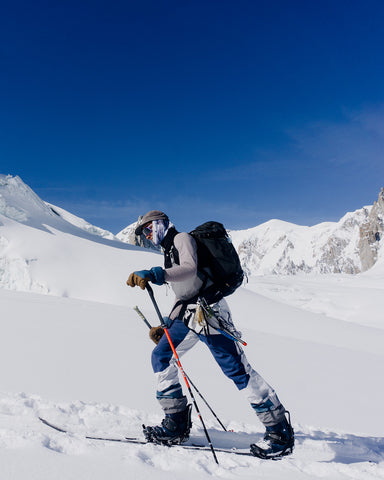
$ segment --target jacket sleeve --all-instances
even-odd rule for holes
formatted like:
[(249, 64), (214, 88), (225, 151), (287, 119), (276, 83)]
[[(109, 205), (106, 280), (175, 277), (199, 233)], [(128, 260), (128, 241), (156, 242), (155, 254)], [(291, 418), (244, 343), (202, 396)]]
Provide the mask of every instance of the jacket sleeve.
[(174, 240), (174, 244), (179, 254), (179, 265), (174, 265), (170, 268), (165, 268), (165, 280), (169, 282), (181, 282), (197, 276), (197, 246), (195, 241), (189, 234), (184, 232), (175, 236)]

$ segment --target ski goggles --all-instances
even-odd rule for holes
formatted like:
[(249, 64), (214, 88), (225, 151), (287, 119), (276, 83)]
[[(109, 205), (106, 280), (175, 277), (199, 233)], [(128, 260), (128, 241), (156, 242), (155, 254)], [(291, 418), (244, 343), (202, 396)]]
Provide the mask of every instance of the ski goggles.
[(151, 222), (145, 226), (142, 231), (145, 237), (147, 237), (151, 234), (153, 230), (152, 226), (152, 222)]

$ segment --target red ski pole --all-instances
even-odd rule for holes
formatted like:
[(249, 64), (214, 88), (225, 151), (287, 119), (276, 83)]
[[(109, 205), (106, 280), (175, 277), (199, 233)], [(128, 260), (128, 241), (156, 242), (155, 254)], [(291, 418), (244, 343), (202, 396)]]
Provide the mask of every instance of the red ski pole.
[(177, 364), (183, 377), (198, 416), (202, 424), (204, 432), (216, 463), (219, 464), (216, 454), (204, 422), (199, 409), (192, 390), (189, 383), (186, 375), (183, 368), (178, 355), (171, 339), (169, 333), (155, 299), (152, 287), (147, 283), (146, 287), (160, 321), (160, 322), (171, 348)]
[[(224, 431), (228, 431), (227, 429), (216, 414), (205, 398), (201, 393), (188, 375), (184, 372), (187, 379), (189, 383), (196, 392), (204, 402), (207, 407), (223, 429)], [(141, 311), (138, 306), (135, 306), (134, 309), (143, 321), (148, 327), (151, 330), (152, 326)]]

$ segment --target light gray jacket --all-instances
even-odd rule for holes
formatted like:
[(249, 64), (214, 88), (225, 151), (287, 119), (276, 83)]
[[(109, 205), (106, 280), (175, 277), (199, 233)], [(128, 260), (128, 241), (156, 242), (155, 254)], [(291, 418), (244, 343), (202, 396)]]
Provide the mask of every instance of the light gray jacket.
[[(170, 283), (176, 297), (175, 304), (181, 300), (187, 300), (198, 294), (203, 284), (204, 279), (197, 269), (197, 246), (195, 241), (192, 236), (184, 232), (177, 234), (174, 238), (173, 244), (178, 252), (179, 258), (179, 264), (174, 263), (176, 262), (172, 258), (172, 267), (165, 269), (165, 280)], [(177, 317), (181, 309), (181, 306), (172, 310), (170, 317), (172, 319)]]

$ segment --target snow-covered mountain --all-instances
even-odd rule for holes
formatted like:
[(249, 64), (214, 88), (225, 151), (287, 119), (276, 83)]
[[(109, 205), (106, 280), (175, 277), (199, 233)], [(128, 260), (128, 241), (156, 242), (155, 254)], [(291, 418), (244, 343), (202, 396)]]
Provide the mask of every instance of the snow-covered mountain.
[[(163, 417), (156, 399), (150, 356), (153, 346), (148, 337), (147, 328), (131, 307), (138, 305), (154, 326), (158, 320), (149, 296), (140, 289), (126, 287), (125, 280), (131, 271), (161, 264), (162, 256), (155, 252), (91, 233), (81, 220), (42, 201), (17, 177), (1, 176), (0, 181), (0, 296), (1, 313), (0, 360), (0, 480), (136, 479), (145, 480), (149, 478), (182, 480), (207, 479), (267, 478), (271, 480), (357, 479), (368, 480), (384, 479), (384, 420), (379, 407), (384, 401), (384, 388), (382, 384), (384, 328), (382, 314), (384, 307), (384, 257), (380, 249), (374, 266), (363, 274), (353, 275), (310, 274), (305, 276), (253, 276), (247, 285), (228, 298), (236, 325), (244, 332), (246, 357), (277, 390), (281, 400), (291, 412), (296, 441), (294, 453), (280, 462), (218, 453), (219, 465), (214, 462), (210, 452), (198, 452), (152, 445), (136, 445), (88, 440), (83, 435), (115, 437), (141, 436), (141, 424), (158, 424)], [(262, 438), (263, 428), (244, 398), (219, 370), (207, 348), (201, 342), (182, 359), (183, 366), (229, 431), (224, 432), (198, 396), (197, 400), (214, 446), (248, 448), (249, 444)], [(166, 288), (153, 286), (161, 312), (168, 313), (174, 300)], [(198, 415), (193, 411), (191, 441), (198, 444), (206, 441)], [(39, 421), (40, 415), (72, 432), (66, 434), (50, 429)]]
[[(229, 232), (241, 259), (243, 267), (249, 276), (273, 274), (320, 273), (343, 273), (354, 274), (366, 271), (375, 264), (384, 244), (384, 190), (382, 189), (376, 202), (372, 205), (346, 214), (340, 221), (322, 223), (311, 227), (301, 226), (278, 220), (271, 220), (251, 229)], [(78, 228), (87, 239), (87, 234), (95, 235), (105, 240), (122, 243), (148, 248), (157, 251), (145, 238), (134, 236), (135, 222), (128, 226), (116, 235), (93, 225), (61, 208), (43, 201), (18, 177), (0, 175), (0, 213), (7, 219), (23, 225), (46, 230), (50, 227), (78, 235)], [(0, 235), (0, 285), (23, 283), (25, 288), (34, 291), (41, 291), (47, 289), (41, 283), (30, 280), (31, 260), (10, 255), (11, 247), (6, 248), (8, 244), (7, 238)], [(14, 280), (15, 275), (19, 280)]]
[(384, 241), (384, 190), (381, 190), (378, 201), (372, 206), (368, 206), (347, 214), (337, 222), (327, 222), (309, 227), (301, 226), (278, 220), (271, 220), (249, 230), (231, 231), (232, 240), (238, 252), (245, 270), (250, 275), (310, 273), (346, 273), (353, 274), (366, 271), (374, 265), (377, 259), (379, 250), (383, 249)]
[[(134, 265), (134, 256), (129, 256), (130, 262), (126, 261), (126, 269), (121, 269), (121, 258), (140, 249), (120, 241), (109, 232), (94, 226), (62, 209), (45, 203), (18, 177), (0, 175), (0, 287), (13, 290), (26, 291), (87, 299), (97, 298), (101, 301), (111, 303), (120, 303), (127, 293), (125, 284), (126, 276), (131, 272), (129, 264)], [(152, 254), (148, 251), (144, 251), (144, 258), (150, 259)], [(109, 288), (112, 283), (114, 288)], [(141, 263), (136, 267), (142, 267)]]
[[(343, 273), (354, 274), (366, 271), (374, 265), (377, 260), (379, 251), (383, 249), (384, 241), (384, 189), (382, 189), (377, 200), (374, 204), (346, 214), (337, 222), (325, 222), (311, 227), (298, 225), (275, 219), (249, 229), (229, 232), (234, 245), (238, 252), (245, 272), (250, 275), (312, 273)], [(138, 237), (133, 233), (137, 223), (133, 223), (116, 235), (121, 241), (131, 244), (151, 248), (152, 244), (143, 237)]]
[(379, 250), (383, 248), (384, 230), (384, 191), (382, 188), (377, 202), (372, 205), (347, 214), (337, 222), (326, 222), (311, 227), (301, 226), (277, 220), (272, 220), (248, 230), (230, 232), (234, 244), (237, 249), (245, 270), (249, 275), (272, 274), (294, 274), (299, 272), (310, 273), (344, 273), (353, 274), (365, 271), (374, 265), (378, 257)]
[(4, 175), (0, 173), (0, 213), (8, 218), (30, 226), (41, 226), (45, 223), (49, 224), (54, 223), (53, 218), (59, 217), (62, 226), (67, 222), (87, 232), (112, 240), (117, 238), (111, 232), (92, 225), (83, 219), (74, 215), (59, 207), (48, 203), (41, 200), (29, 186), (25, 184), (19, 176)]

